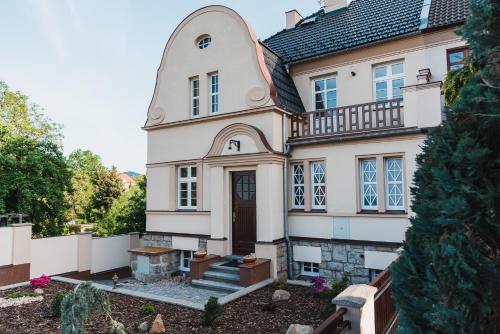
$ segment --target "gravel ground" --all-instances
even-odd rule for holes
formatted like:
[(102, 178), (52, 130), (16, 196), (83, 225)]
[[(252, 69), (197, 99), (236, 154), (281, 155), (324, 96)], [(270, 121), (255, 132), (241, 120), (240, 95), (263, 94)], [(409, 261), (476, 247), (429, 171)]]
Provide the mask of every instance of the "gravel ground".
[[(124, 324), (128, 333), (138, 333), (137, 326), (144, 321), (151, 323), (156, 315), (146, 316), (142, 315), (141, 310), (142, 306), (147, 303), (154, 305), (157, 312), (162, 314), (167, 333), (250, 333), (254, 334), (263, 333), (285, 333), (290, 324), (296, 323), (317, 326), (321, 323), (320, 314), (323, 302), (312, 297), (309, 288), (293, 286), (288, 287), (291, 297), (289, 301), (280, 303), (274, 311), (263, 311), (263, 305), (269, 302), (274, 291), (273, 286), (268, 286), (240, 298), (224, 306), (222, 316), (218, 318), (212, 327), (204, 327), (200, 325), (201, 312), (179, 306), (154, 302), (142, 299), (118, 294), (110, 293), (113, 317)], [(0, 311), (0, 334), (41, 333), (58, 333), (60, 326), (59, 319), (53, 318), (50, 313), (50, 306), (54, 295), (59, 291), (70, 291), (74, 286), (58, 282), (53, 282), (45, 289), (44, 300), (26, 305), (5, 308)], [(104, 317), (93, 317), (86, 326), (86, 333), (106, 333), (110, 326)], [(29, 288), (23, 287), (0, 292), (0, 298), (14, 291), (21, 291)]]

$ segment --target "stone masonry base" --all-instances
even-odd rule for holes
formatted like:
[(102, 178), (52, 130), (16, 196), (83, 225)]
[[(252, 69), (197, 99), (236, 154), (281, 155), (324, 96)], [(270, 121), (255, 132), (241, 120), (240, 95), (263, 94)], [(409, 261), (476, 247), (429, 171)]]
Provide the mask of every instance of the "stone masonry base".
[[(395, 253), (399, 247), (380, 246), (366, 245), (350, 243), (342, 243), (335, 241), (321, 241), (295, 240), (292, 245), (302, 246), (321, 247), (321, 262), (319, 266), (319, 275), (327, 279), (341, 279), (345, 272), (350, 274), (351, 282), (355, 284), (369, 283), (370, 279), (369, 272), (369, 268), (365, 268), (365, 264), (364, 251), (370, 251), (391, 252)], [(293, 261), (294, 278), (300, 275), (300, 262)]]

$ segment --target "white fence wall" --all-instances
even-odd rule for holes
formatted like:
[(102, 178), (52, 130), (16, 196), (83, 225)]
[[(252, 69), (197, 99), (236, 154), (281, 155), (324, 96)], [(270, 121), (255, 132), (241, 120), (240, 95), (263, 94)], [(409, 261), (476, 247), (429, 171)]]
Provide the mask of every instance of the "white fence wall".
[(78, 268), (78, 243), (76, 234), (71, 236), (54, 237), (32, 240), (30, 277), (38, 277), (43, 274), (48, 275), (54, 275), (76, 271)]
[(92, 254), (91, 267), (91, 273), (96, 273), (110, 270), (123, 267), (130, 265), (130, 255), (128, 251), (130, 248), (130, 235), (122, 235), (103, 238), (93, 238), (91, 250)]
[(0, 227), (0, 266), (12, 265), (12, 254), (13, 244), (12, 246), (13, 238), (13, 228), (9, 227)]

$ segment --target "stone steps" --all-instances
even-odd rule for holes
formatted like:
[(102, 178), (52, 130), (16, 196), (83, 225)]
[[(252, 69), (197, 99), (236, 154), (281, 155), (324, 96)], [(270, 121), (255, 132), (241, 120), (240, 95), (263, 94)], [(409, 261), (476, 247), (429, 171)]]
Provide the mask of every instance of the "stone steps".
[(193, 286), (209, 289), (231, 292), (231, 293), (236, 292), (242, 289), (242, 287), (237, 284), (233, 284), (219, 281), (203, 279), (199, 280), (193, 280), (192, 283)]
[(235, 272), (236, 273), (231, 273), (223, 271), (221, 271), (209, 270), (203, 274), (203, 279), (217, 281), (235, 284), (239, 284), (240, 280), (240, 278), (239, 273)]

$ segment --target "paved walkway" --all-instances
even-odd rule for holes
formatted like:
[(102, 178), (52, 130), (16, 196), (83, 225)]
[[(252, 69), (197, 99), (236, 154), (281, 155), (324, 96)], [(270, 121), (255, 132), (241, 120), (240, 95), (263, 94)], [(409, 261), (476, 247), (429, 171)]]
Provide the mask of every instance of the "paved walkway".
[[(129, 279), (121, 279), (119, 288), (149, 294), (184, 300), (194, 303), (205, 304), (211, 295), (212, 296), (220, 298), (229, 294), (222, 291), (203, 289), (192, 286), (190, 283), (177, 282), (168, 280), (164, 280), (153, 283), (144, 284), (131, 278)], [(105, 281), (95, 281), (95, 283), (103, 284), (109, 286), (113, 286), (112, 281), (107, 280)]]

